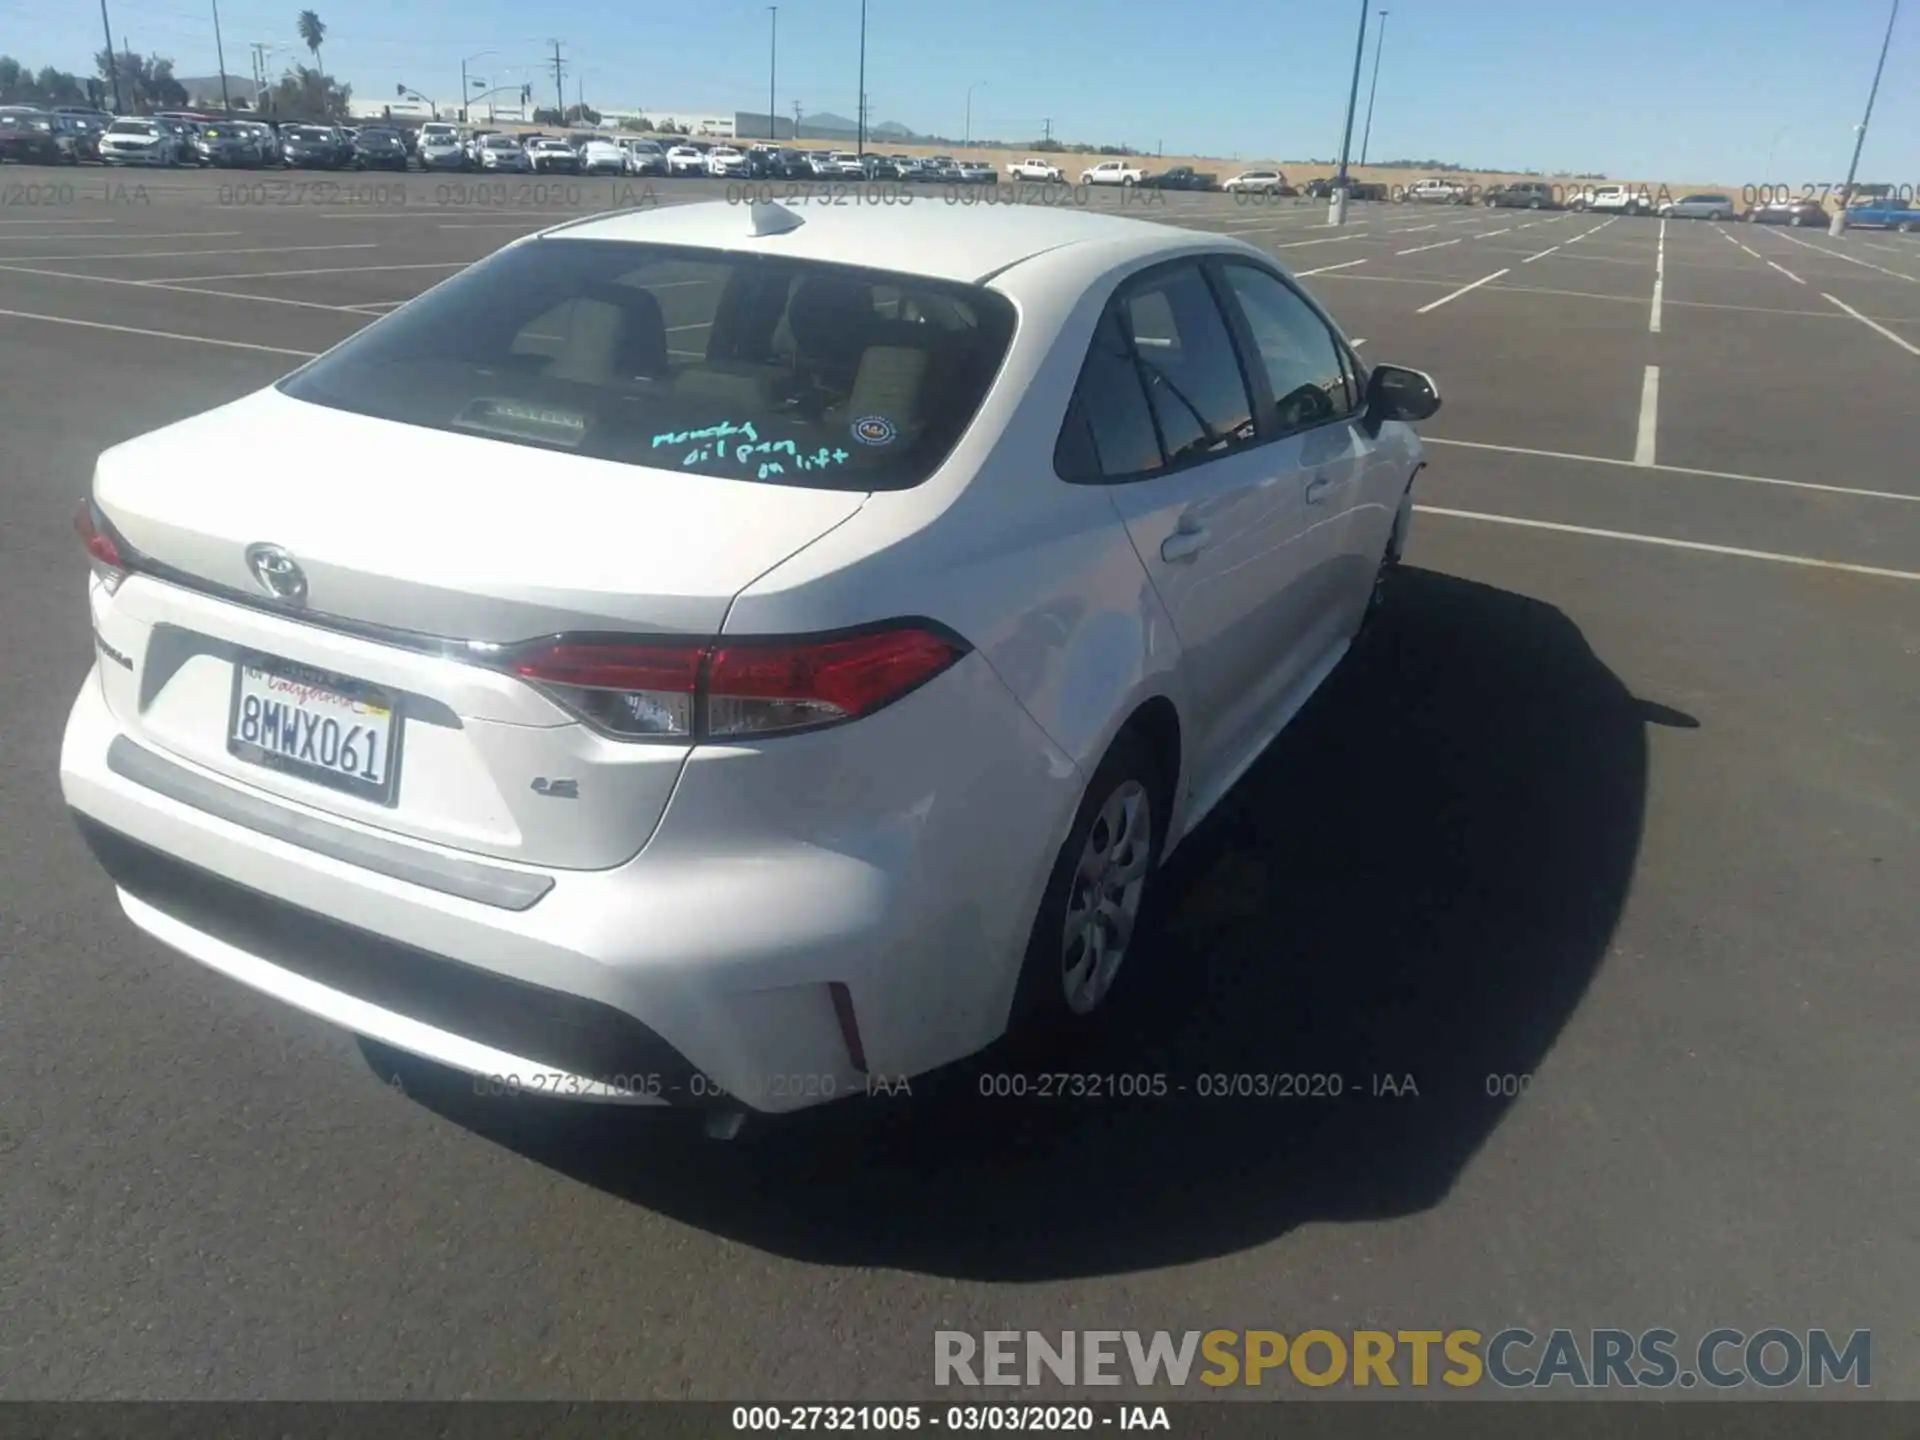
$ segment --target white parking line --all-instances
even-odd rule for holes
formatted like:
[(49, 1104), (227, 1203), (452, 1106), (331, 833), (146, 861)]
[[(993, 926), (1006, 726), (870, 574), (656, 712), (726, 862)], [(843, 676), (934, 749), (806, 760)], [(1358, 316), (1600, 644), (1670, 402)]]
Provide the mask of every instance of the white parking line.
[(0, 311), (0, 317), (30, 320), (132, 335), (305, 358), (312, 358), (321, 353), (210, 337), (154, 330), (80, 319), (4, 309)]
[(221, 238), (233, 238), (247, 232), (169, 232), (158, 234), (130, 234), (118, 237), (103, 236), (96, 233), (86, 233), (70, 235), (38, 233), (14, 235), (0, 235), (0, 241), (24, 241), (91, 240), (103, 243), (124, 240), (130, 243), (163, 240)]
[(1824, 298), (1852, 317), (1871, 328), (1912, 354), (1920, 355), (1920, 349), (1899, 335), (1856, 311), (1830, 294), (1822, 292)]
[(1300, 241), (1287, 242), (1270, 245), (1269, 249), (1293, 248), (1330, 243), (1342, 243), (1357, 236), (1366, 235), (1366, 231), (1355, 231), (1345, 235)]
[(1424, 252), (1437, 248), (1443, 248), (1461, 243), (1468, 237), (1457, 237), (1450, 240), (1435, 242), (1395, 252), (1397, 256), (1401, 256)]
[(1640, 429), (1634, 440), (1634, 465), (1653, 465), (1653, 438), (1661, 426), (1661, 366), (1650, 364), (1640, 382)]
[(21, 266), (0, 262), (0, 273), (18, 273), (85, 283), (127, 286), (152, 290), (169, 290), (177, 293), (216, 296), (230, 299), (339, 312), (353, 310), (357, 307), (334, 305), (274, 296), (252, 295), (214, 290), (202, 290), (168, 281), (144, 280), (83, 274)]
[(1667, 221), (1663, 216), (1660, 223), (1656, 256), (1656, 273), (1652, 298), (1649, 325), (1650, 333), (1659, 334), (1662, 327), (1662, 307), (1664, 280), (1664, 258)]
[(372, 274), (401, 271), (462, 269), (479, 262), (472, 260), (425, 262), (389, 265), (340, 267), (260, 272), (238, 272), (225, 274), (170, 277), (159, 277), (159, 283), (184, 285), (219, 281), (265, 279), (340, 274)]
[(90, 225), (113, 225), (121, 223), (116, 219), (50, 218), (48, 219), (16, 219), (0, 220), (0, 226)]
[(1558, 244), (1542, 251), (1528, 256), (1520, 263), (1526, 264), (1556, 253), (1562, 249), (1563, 245)]
[(1422, 225), (1391, 228), (1388, 233), (1399, 234), (1407, 234), (1428, 231), (1438, 228), (1437, 222)]
[(1772, 260), (1766, 260), (1767, 264), (1798, 284), (1804, 285), (1808, 282)]
[(1363, 338), (1356, 338), (1351, 341), (1352, 346), (1356, 349), (1364, 346), (1368, 341)]
[(192, 257), (206, 255), (276, 254), (309, 251), (330, 251), (378, 248), (377, 242), (357, 242), (348, 244), (227, 248), (165, 252), (125, 252), (82, 254), (54, 254), (8, 257), (22, 261), (57, 261), (65, 263), (95, 260), (138, 260)]
[(1509, 273), (1510, 269), (1503, 269), (1467, 285), (1417, 310), (1415, 314), (1425, 314), (1446, 304)]
[(1658, 420), (1659, 382), (1660, 373), (1658, 365), (1647, 365), (1644, 373), (1635, 452), (1635, 464), (1642, 466), (1652, 466), (1656, 460), (1656, 435)]
[(1296, 278), (1300, 278), (1343, 270), (1368, 263), (1367, 259), (1363, 258), (1317, 268), (1311, 270), (1294, 272)]
[(1813, 568), (1885, 578), (1920, 582), (1920, 572), (1911, 572), (1828, 560), (1590, 527), (1416, 504), (1415, 511), (1439, 516), (1617, 540)]
[(1510, 226), (1501, 229), (1483, 232), (1480, 232), (1469, 238), (1489, 238), (1500, 235), (1510, 233), (1515, 227)]
[(1867, 489), (1659, 463), (1641, 467), (1636, 461), (1604, 456), (1596, 456), (1422, 435), (1423, 444), (1462, 448), (1587, 464), (1648, 469), (1659, 473), (1691, 476), (1773, 487), (1795, 489), (1860, 498), (1920, 505), (1920, 493), (1887, 492)]
[(1735, 244), (1746, 253), (1754, 258), (1764, 258), (1759, 252), (1737, 240), (1733, 240)]
[(1912, 283), (1920, 283), (1919, 277), (1892, 270), (1827, 247), (1810, 243), (1782, 232), (1778, 234), (1778, 238), (1800, 246), (1809, 250)]

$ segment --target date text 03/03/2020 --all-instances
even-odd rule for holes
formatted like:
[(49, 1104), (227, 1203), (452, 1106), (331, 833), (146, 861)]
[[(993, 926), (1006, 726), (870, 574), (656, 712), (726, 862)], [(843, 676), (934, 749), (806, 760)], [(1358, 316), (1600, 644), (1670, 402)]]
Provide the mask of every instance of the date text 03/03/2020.
[(730, 1427), (737, 1432), (855, 1431), (906, 1432), (925, 1430), (964, 1432), (1085, 1432), (1100, 1429), (1171, 1431), (1172, 1425), (1164, 1406), (1131, 1404), (1096, 1407), (1082, 1404), (1048, 1405), (848, 1405), (792, 1404), (733, 1406)]

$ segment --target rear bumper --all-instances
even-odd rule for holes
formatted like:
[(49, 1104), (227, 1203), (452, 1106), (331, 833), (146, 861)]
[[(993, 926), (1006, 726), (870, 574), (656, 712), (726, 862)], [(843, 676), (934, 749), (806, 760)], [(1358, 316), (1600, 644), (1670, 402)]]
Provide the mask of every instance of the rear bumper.
[[(316, 845), (163, 785), (126, 758), (130, 746), (92, 674), (71, 710), (61, 756), (62, 791), (133, 922), (153, 937), (221, 973), (321, 1018), (424, 1058), (529, 1091), (616, 1102), (793, 1110), (864, 1091), (873, 1077), (917, 1075), (982, 1048), (1003, 1031), (1039, 888), (1079, 794), (1076, 773), (976, 656), (942, 678), (955, 681), (866, 718), (860, 755), (796, 754), (769, 778), (765, 756), (715, 749), (692, 761), (655, 839), (631, 862), (609, 870), (545, 872), (487, 862), (497, 872), (534, 882), (519, 904), (446, 885), (444, 868), (473, 858), (407, 842), (428, 868), (413, 877), (335, 845)], [(158, 756), (164, 767), (247, 793), (189, 763)], [(850, 998), (864, 1067), (858, 1064), (840, 1008)], [(859, 813), (834, 815), (835, 796), (844, 810), (857, 771)]]

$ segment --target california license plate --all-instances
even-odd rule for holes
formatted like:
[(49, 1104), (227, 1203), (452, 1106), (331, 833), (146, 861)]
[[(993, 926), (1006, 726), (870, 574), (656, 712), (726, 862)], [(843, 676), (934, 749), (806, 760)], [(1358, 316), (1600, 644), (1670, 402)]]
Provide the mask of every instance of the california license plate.
[(396, 792), (399, 731), (393, 699), (364, 682), (274, 657), (245, 654), (237, 657), (227, 747), (237, 758), (384, 804), (391, 804)]

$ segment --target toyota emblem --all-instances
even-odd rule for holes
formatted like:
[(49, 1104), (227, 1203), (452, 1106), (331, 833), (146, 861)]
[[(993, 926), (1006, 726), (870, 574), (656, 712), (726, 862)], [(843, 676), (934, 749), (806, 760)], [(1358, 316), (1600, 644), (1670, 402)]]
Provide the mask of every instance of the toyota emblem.
[(275, 598), (293, 604), (303, 604), (307, 596), (307, 578), (301, 567), (284, 548), (274, 544), (256, 543), (246, 549), (245, 558), (250, 571), (263, 590)]

